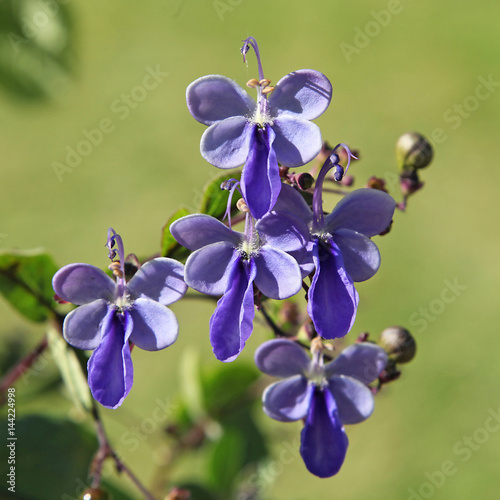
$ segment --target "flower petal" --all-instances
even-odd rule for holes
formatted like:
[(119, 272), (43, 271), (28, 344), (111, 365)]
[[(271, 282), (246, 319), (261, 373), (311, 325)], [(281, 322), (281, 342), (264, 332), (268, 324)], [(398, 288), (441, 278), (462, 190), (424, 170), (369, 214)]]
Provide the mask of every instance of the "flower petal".
[(264, 129), (255, 127), (251, 138), (249, 154), (241, 176), (241, 189), (245, 200), (254, 218), (259, 219), (263, 217), (268, 211), (272, 209), (278, 197), (282, 185), (279, 174), (279, 168), (273, 146), (275, 134), (272, 128), (268, 126)]
[(269, 99), (270, 107), (277, 108), (280, 117), (287, 114), (298, 116), (304, 119), (311, 120), (316, 118), (322, 114), (328, 107), (330, 103), (332, 95), (332, 85), (326, 76), (319, 72), (314, 70), (303, 69), (291, 73), (280, 79), (276, 85), (274, 90)]
[(133, 321), (133, 330), (130, 336), (130, 340), (139, 348), (149, 351), (154, 351), (163, 349), (171, 345), (177, 340), (179, 328), (177, 319), (173, 312), (163, 305), (153, 300), (146, 298), (140, 298), (134, 301), (133, 305), (128, 311)]
[(265, 245), (260, 249), (260, 253), (254, 258), (257, 270), (257, 274), (255, 280), (255, 284), (263, 294), (272, 299), (283, 299), (288, 298), (298, 293), (302, 286), (302, 277), (300, 267), (293, 257), (280, 250)]
[(187, 286), (184, 281), (184, 266), (179, 262), (173, 259), (167, 258), (155, 258), (145, 263), (141, 267), (127, 284), (127, 288), (132, 298), (143, 297), (147, 297), (165, 306), (173, 303), (183, 297), (187, 290)]
[(395, 208), (395, 201), (391, 196), (384, 192), (376, 189), (367, 188), (363, 188), (354, 191), (347, 195), (337, 204), (332, 212), (325, 217), (325, 226), (329, 232), (333, 232), (341, 228), (350, 229), (371, 237), (379, 234), (389, 227)]
[(207, 245), (222, 241), (230, 242), (236, 246), (240, 243), (242, 236), (239, 232), (233, 231), (220, 221), (214, 217), (204, 214), (192, 214), (181, 218), (173, 222), (169, 229), (176, 240), (183, 246), (191, 250), (197, 250)]
[(228, 289), (230, 282), (230, 274), (234, 261), (239, 258), (239, 254), (232, 244), (224, 241), (208, 245), (192, 253), (186, 261), (185, 272), (185, 282), (192, 288), (202, 293), (210, 295), (222, 295)]
[(346, 270), (353, 281), (358, 282), (364, 281), (372, 277), (378, 270), (380, 266), (380, 254), (377, 245), (367, 237), (360, 233), (347, 229), (338, 229), (332, 236), (339, 248), (343, 257)]
[(235, 116), (215, 123), (208, 128), (201, 137), (200, 150), (202, 157), (217, 168), (230, 169), (238, 167), (244, 164), (249, 153), (251, 137), (256, 126), (243, 117)]
[(279, 421), (287, 422), (299, 420), (305, 417), (308, 411), (310, 400), (307, 379), (301, 375), (297, 375), (275, 383), (267, 387), (263, 394), (262, 400), (265, 413), (272, 418)]
[(98, 299), (105, 299), (109, 301), (113, 301), (116, 286), (115, 282), (102, 270), (92, 265), (81, 263), (74, 263), (66, 266), (60, 269), (54, 276), (52, 282), (54, 290), (58, 296), (67, 301), (77, 305), (87, 304)]
[(344, 349), (338, 357), (324, 367), (326, 377), (329, 378), (335, 375), (344, 375), (355, 378), (366, 384), (368, 384), (375, 380), (384, 369), (388, 361), (388, 357), (384, 349), (377, 345), (366, 342), (351, 345)]
[(133, 328), (132, 320), (126, 311), (122, 316), (111, 308), (102, 324), (102, 342), (92, 355), (88, 362), (89, 384), (93, 397), (103, 406), (114, 409), (121, 405), (131, 388), (133, 380), (133, 368), (128, 340)]
[(313, 213), (302, 195), (298, 191), (288, 184), (283, 184), (279, 195), (273, 210), (273, 212), (288, 212), (298, 217), (307, 224), (311, 222), (313, 217)]
[(210, 320), (210, 340), (216, 358), (222, 361), (233, 361), (241, 352), (253, 329), (253, 319), (255, 314), (254, 303), (253, 281), (256, 274), (256, 267), (253, 260), (243, 261), (239, 256), (232, 264), (230, 270), (229, 286), (222, 298), (218, 301), (216, 309)]
[(210, 125), (216, 122), (232, 116), (251, 116), (256, 106), (255, 101), (238, 85), (232, 80), (224, 76), (218, 75), (207, 75), (196, 80), (189, 85), (186, 90), (186, 97), (188, 108), (192, 116), (198, 121), (206, 125)]
[(316, 268), (309, 291), (309, 299), (307, 309), (310, 316), (319, 335), (326, 339), (331, 339), (345, 336), (352, 328), (355, 318), (359, 298), (352, 281), (346, 272), (341, 253), (333, 241), (328, 244), (316, 241), (313, 247), (313, 257)]
[(254, 357), (257, 368), (264, 373), (269, 375), (283, 378), (305, 373), (309, 370), (310, 364), (310, 359), (302, 347), (290, 340), (286, 339), (274, 339), (265, 342), (258, 347)]
[(97, 348), (101, 340), (101, 332), (100, 325), (108, 312), (108, 302), (103, 299), (99, 299), (88, 304), (83, 305), (72, 311), (66, 317), (63, 324), (63, 335), (66, 341), (73, 346), (80, 349), (89, 350)]
[(337, 405), (340, 419), (343, 424), (356, 424), (366, 419), (372, 414), (374, 407), (374, 399), (371, 390), (365, 385), (356, 379), (343, 376), (335, 376), (329, 379), (329, 388)]
[(321, 132), (318, 126), (311, 122), (303, 119), (285, 115), (275, 120), (272, 127), (276, 134), (276, 139), (273, 145), (276, 155), (277, 161), (282, 165), (292, 168), (302, 166), (315, 158), (320, 151), (322, 146)]
[(256, 227), (257, 231), (264, 237), (266, 244), (278, 249), (288, 252), (302, 250), (309, 240), (309, 229), (307, 223), (302, 220), (298, 217), (288, 212), (277, 212), (273, 210), (257, 222)]
[(311, 473), (323, 478), (335, 475), (340, 469), (344, 461), (348, 445), (348, 440), (338, 414), (335, 402), (329, 390), (322, 390), (316, 387), (311, 398), (311, 402), (304, 428), (301, 434), (301, 443), (300, 452), (306, 466)]
[(311, 361), (302, 347), (288, 339), (273, 339), (263, 343), (259, 346), (255, 352), (255, 363), (260, 371), (274, 377), (281, 377), (283, 378), (306, 373), (309, 369)]

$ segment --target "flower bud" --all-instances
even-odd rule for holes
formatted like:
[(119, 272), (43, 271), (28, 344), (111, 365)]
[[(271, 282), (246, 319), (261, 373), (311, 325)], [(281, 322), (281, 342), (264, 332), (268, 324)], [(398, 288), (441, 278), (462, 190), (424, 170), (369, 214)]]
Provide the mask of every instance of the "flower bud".
[(84, 490), (79, 498), (79, 500), (112, 500), (112, 498), (108, 493), (103, 490), (99, 488), (88, 488)]
[(412, 360), (416, 353), (416, 343), (410, 332), (405, 328), (398, 326), (394, 326), (385, 329), (380, 336), (379, 343), (384, 349), (392, 360), (396, 363), (406, 363)]
[(314, 179), (312, 175), (306, 172), (307, 173), (295, 174), (294, 173), (293, 179), (297, 185), (301, 190), (306, 190), (310, 188), (311, 188), (314, 183)]
[(376, 177), (377, 176), (371, 176), (368, 180), (366, 185), (365, 187), (373, 189), (381, 190), (382, 191), (388, 193), (388, 191), (386, 187), (386, 183), (385, 179)]
[(396, 159), (399, 169), (403, 171), (412, 170), (423, 168), (430, 164), (433, 158), (433, 148), (429, 141), (421, 134), (414, 132), (410, 132), (401, 136), (398, 140), (396, 146)]

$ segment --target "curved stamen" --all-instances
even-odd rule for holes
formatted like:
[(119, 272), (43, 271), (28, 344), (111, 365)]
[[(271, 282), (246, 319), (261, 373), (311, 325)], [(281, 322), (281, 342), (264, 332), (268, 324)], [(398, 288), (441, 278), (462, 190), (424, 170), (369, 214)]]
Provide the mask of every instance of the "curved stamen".
[(115, 257), (117, 252), (113, 248), (116, 242), (118, 252), (119, 264), (121, 276), (117, 276), (118, 295), (122, 297), (125, 293), (125, 258), (123, 242), (121, 236), (116, 233), (113, 228), (108, 228), (108, 237), (106, 246), (108, 247), (109, 251), (108, 256), (112, 261)]
[(231, 214), (232, 198), (235, 190), (238, 189), (241, 195), (241, 190), (239, 189), (240, 181), (234, 179), (230, 179), (223, 182), (220, 187), (224, 190), (229, 190), (228, 200), (227, 204), (226, 211), (222, 220), (223, 222), (227, 216), (228, 221), (228, 225), (229, 229), (232, 229), (231, 222)]
[(242, 52), (244, 62), (247, 63), (246, 54), (251, 46), (253, 48), (257, 59), (259, 74), (259, 81), (264, 79), (264, 77), (258, 45), (254, 37), (250, 36), (242, 42), (244, 43), (241, 49), (241, 54)]
[[(328, 172), (334, 167), (337, 169), (334, 175), (336, 181), (340, 181), (347, 171), (349, 167), (351, 158), (357, 159), (351, 152), (348, 146), (343, 143), (339, 143), (333, 150), (330, 156), (326, 160), (321, 168), (317, 178), (314, 190), (312, 207), (314, 216), (313, 221), (313, 232), (321, 231), (324, 226), (324, 219), (322, 201), (322, 193), (324, 180)], [(343, 147), (347, 153), (347, 165), (345, 169), (341, 166), (339, 157), (335, 152), (339, 147)]]

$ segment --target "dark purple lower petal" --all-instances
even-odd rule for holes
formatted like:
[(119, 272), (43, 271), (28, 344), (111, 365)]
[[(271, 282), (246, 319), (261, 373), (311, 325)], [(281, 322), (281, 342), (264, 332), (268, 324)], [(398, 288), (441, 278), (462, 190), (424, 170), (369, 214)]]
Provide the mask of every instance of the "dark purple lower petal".
[(232, 361), (240, 354), (253, 329), (253, 319), (255, 314), (253, 284), (256, 274), (256, 267), (253, 259), (245, 260), (240, 257), (233, 264), (228, 282), (228, 288), (217, 304), (215, 311), (210, 320), (210, 338), (215, 356), (222, 361)]
[(344, 461), (348, 445), (348, 440), (338, 415), (336, 404), (329, 390), (316, 387), (312, 393), (310, 406), (304, 429), (302, 431), (300, 453), (308, 470), (313, 474), (322, 478), (334, 476), (339, 471)]
[(331, 339), (345, 336), (352, 328), (355, 318), (359, 299), (352, 280), (346, 271), (341, 253), (333, 241), (323, 242), (316, 240), (313, 246), (313, 258), (316, 269), (309, 291), (308, 312), (319, 335), (326, 339)]
[(275, 138), (275, 133), (270, 126), (263, 128), (255, 126), (250, 143), (250, 150), (243, 171), (241, 179), (241, 186), (244, 197), (252, 215), (257, 219), (262, 218), (267, 212), (273, 208), (280, 192), (281, 186), (281, 182), (279, 174), (279, 168), (273, 146), (273, 142)]
[(133, 380), (133, 368), (128, 340), (132, 331), (133, 324), (130, 315), (126, 312), (122, 314), (115, 309), (110, 308), (102, 324), (102, 342), (92, 355), (88, 362), (89, 385), (94, 399), (104, 406), (113, 409), (121, 405), (131, 388)]

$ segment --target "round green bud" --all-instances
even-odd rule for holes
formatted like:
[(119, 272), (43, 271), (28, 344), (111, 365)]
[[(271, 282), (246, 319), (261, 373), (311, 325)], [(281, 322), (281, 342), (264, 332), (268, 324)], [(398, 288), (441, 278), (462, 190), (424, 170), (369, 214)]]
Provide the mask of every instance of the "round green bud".
[(410, 132), (401, 136), (398, 140), (396, 146), (396, 159), (398, 167), (401, 171), (413, 170), (423, 168), (429, 165), (433, 158), (433, 149), (431, 143), (421, 134), (414, 132)]
[(84, 490), (79, 498), (79, 500), (112, 500), (112, 496), (110, 495), (105, 491), (100, 488), (88, 488)]
[(396, 363), (406, 363), (412, 360), (416, 353), (416, 343), (410, 332), (405, 328), (398, 326), (393, 326), (385, 329), (381, 334), (379, 341), (379, 343), (387, 353), (392, 361)]

